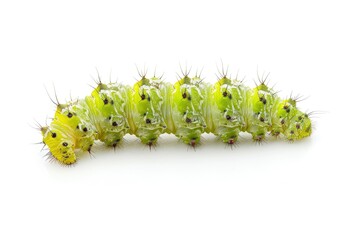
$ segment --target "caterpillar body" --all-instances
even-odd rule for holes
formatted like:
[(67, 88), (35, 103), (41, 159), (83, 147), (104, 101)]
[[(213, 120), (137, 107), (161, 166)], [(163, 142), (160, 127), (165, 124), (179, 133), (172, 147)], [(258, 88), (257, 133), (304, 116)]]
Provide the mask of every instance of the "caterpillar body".
[(57, 103), (55, 115), (50, 125), (40, 128), (43, 136), (43, 142), (49, 149), (50, 155), (61, 163), (69, 165), (75, 163), (77, 158), (74, 151), (81, 150), (90, 152), (95, 140), (99, 140), (109, 146), (116, 147), (126, 134), (132, 134), (139, 138), (142, 143), (151, 147), (155, 145), (160, 135), (166, 133), (173, 134), (186, 144), (195, 147), (200, 143), (200, 138), (203, 133), (212, 133), (220, 138), (222, 142), (229, 144), (235, 144), (239, 137), (240, 132), (247, 132), (251, 134), (254, 141), (260, 142), (264, 140), (267, 133), (273, 136), (281, 136), (290, 141), (298, 140), (311, 135), (312, 130), (311, 121), (308, 115), (297, 108), (297, 98), (281, 99), (264, 81), (260, 81), (258, 85), (252, 89), (246, 86), (242, 82), (222, 74), (215, 84), (204, 83), (198, 74), (192, 77), (187, 73), (174, 84), (163, 81), (157, 77), (147, 78), (144, 74), (132, 87), (118, 83), (103, 84), (100, 80), (90, 96), (63, 104)]

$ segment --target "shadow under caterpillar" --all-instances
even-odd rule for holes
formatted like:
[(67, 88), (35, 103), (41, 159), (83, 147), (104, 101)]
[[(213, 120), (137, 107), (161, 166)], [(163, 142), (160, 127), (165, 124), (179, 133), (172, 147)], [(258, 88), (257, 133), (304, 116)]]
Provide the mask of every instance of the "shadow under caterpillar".
[(267, 133), (276, 137), (281, 136), (290, 141), (298, 140), (311, 135), (312, 125), (308, 114), (304, 113), (297, 108), (298, 98), (291, 97), (286, 99), (279, 98), (275, 91), (266, 84), (266, 79), (259, 79), (259, 84), (253, 89), (246, 86), (240, 81), (233, 79), (223, 72), (215, 84), (204, 83), (199, 75), (189, 76), (189, 72), (185, 72), (175, 84), (167, 83), (157, 77), (147, 78), (145, 74), (140, 74), (142, 78), (132, 86), (123, 85), (119, 83), (102, 83), (100, 79), (91, 94), (82, 99), (62, 104), (55, 102), (57, 106), (55, 115), (50, 125), (39, 127), (43, 136), (43, 142), (49, 149), (49, 155), (65, 165), (76, 163), (75, 149), (90, 152), (95, 140), (99, 140), (108, 146), (116, 147), (126, 134), (132, 134), (138, 137), (142, 143), (151, 147), (155, 145), (160, 135), (164, 133), (173, 134), (186, 144), (195, 147), (200, 143), (201, 133), (212, 133), (220, 138), (222, 142), (232, 145), (237, 142), (240, 132), (246, 132), (251, 134), (254, 141), (262, 143)]

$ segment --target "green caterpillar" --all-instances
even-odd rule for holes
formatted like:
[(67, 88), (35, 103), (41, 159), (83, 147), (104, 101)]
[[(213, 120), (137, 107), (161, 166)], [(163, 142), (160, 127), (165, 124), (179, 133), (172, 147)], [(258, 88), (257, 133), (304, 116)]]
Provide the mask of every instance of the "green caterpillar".
[(126, 134), (133, 134), (139, 138), (142, 143), (150, 147), (155, 146), (160, 135), (166, 133), (173, 134), (186, 144), (195, 147), (200, 143), (200, 138), (203, 133), (212, 133), (220, 138), (222, 142), (232, 145), (237, 142), (240, 132), (247, 132), (251, 134), (254, 141), (260, 142), (264, 140), (267, 133), (273, 136), (282, 136), (290, 141), (298, 140), (311, 135), (312, 129), (311, 121), (308, 115), (297, 108), (297, 98), (280, 99), (272, 88), (268, 87), (265, 81), (261, 81), (254, 89), (247, 87), (237, 80), (229, 78), (226, 74), (222, 74), (215, 84), (204, 83), (198, 74), (192, 77), (186, 72), (175, 84), (167, 83), (156, 77), (147, 78), (145, 73), (133, 86), (126, 86), (119, 83), (104, 84), (100, 80), (90, 96), (63, 104), (58, 103), (54, 118), (49, 126), (40, 127), (43, 138), (43, 142), (49, 149), (50, 155), (62, 163), (67, 165), (75, 163), (77, 158), (74, 151), (78, 150), (90, 152), (95, 140), (99, 140), (109, 146), (116, 147)]

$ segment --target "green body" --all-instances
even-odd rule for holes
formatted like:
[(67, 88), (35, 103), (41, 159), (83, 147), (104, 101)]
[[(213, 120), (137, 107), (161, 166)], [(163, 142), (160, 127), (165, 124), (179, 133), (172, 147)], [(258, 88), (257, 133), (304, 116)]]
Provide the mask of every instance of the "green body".
[(253, 89), (249, 88), (238, 82), (224, 76), (213, 85), (205, 83), (198, 77), (190, 77), (186, 75), (174, 84), (166, 83), (155, 77), (149, 79), (144, 76), (131, 87), (115, 83), (105, 84), (99, 83), (90, 96), (85, 97), (85, 99), (58, 105), (53, 121), (48, 127), (42, 127), (43, 141), (48, 147), (53, 157), (65, 164), (73, 164), (76, 160), (75, 150), (90, 151), (95, 140), (99, 140), (109, 146), (116, 147), (126, 134), (132, 134), (137, 136), (141, 142), (151, 147), (156, 144), (160, 135), (164, 133), (173, 134), (186, 144), (194, 147), (200, 143), (201, 136), (204, 132), (216, 134), (224, 143), (233, 144), (238, 140), (240, 132), (247, 132), (251, 134), (254, 141), (263, 141), (267, 133), (274, 136), (283, 136), (290, 141), (299, 140), (312, 134), (311, 122), (308, 115), (297, 109), (295, 99), (280, 99), (271, 88), (262, 83)]

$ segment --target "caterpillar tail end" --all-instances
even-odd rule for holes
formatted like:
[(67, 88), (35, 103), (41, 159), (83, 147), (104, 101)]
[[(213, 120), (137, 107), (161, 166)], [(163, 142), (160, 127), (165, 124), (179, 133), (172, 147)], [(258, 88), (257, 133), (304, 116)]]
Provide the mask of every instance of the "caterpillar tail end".
[(297, 111), (296, 115), (292, 118), (288, 127), (285, 131), (284, 134), (288, 141), (292, 142), (306, 138), (310, 136), (312, 132), (312, 122), (308, 114), (304, 113), (300, 111)]

